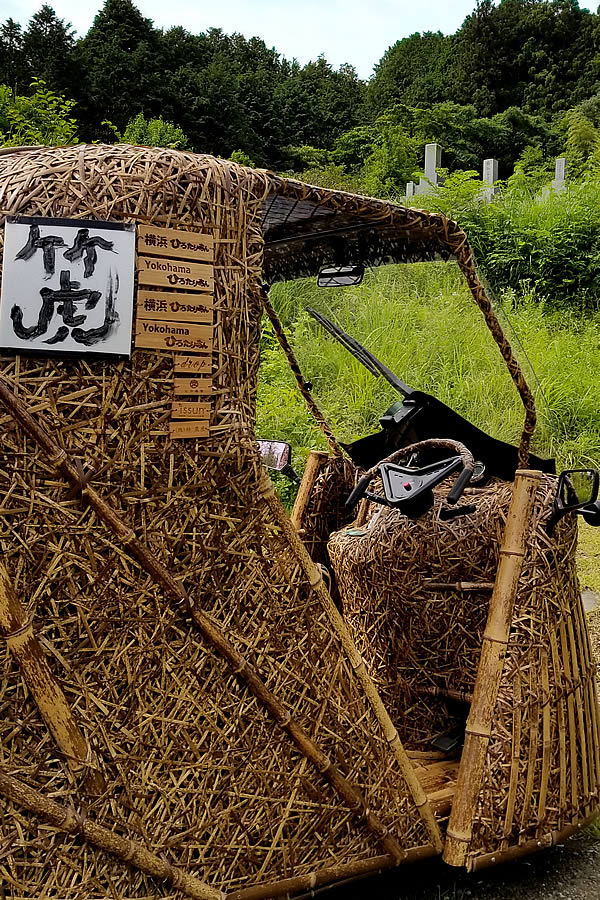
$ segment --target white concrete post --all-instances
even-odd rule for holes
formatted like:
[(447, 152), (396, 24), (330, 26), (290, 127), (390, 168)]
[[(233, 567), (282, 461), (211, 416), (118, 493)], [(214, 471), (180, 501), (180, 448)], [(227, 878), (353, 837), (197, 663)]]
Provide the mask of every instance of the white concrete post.
[(484, 193), (485, 199), (489, 202), (497, 192), (495, 185), (498, 180), (498, 160), (493, 158), (488, 158), (483, 161), (483, 181), (485, 184)]
[(415, 188), (415, 193), (421, 195), (428, 193), (431, 185), (436, 185), (440, 183), (437, 168), (441, 165), (442, 149), (440, 145), (436, 143), (425, 144), (424, 178), (420, 178), (418, 185)]
[(566, 177), (566, 166), (567, 162), (566, 158), (556, 158), (555, 163), (555, 177), (552, 182), (552, 186), (556, 192), (560, 192), (564, 188)]

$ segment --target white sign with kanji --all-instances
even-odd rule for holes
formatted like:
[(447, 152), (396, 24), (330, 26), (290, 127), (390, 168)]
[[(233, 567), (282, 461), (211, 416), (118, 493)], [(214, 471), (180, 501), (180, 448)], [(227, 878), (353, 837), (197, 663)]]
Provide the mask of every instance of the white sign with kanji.
[(20, 217), (10, 217), (6, 220), (0, 308), (0, 344), (2, 348), (26, 351), (115, 354), (129, 356), (131, 351), (135, 258), (135, 226), (112, 222)]

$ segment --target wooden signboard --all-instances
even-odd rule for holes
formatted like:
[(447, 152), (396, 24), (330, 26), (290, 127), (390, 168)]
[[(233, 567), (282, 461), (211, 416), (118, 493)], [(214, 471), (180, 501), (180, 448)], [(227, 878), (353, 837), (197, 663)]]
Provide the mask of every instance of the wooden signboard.
[(210, 374), (212, 370), (212, 362), (210, 358), (205, 356), (189, 355), (175, 355), (174, 370), (176, 373), (183, 372), (193, 373), (197, 375)]
[(174, 395), (177, 399), (172, 402), (169, 434), (172, 439), (204, 438), (209, 436), (211, 403), (199, 398), (210, 397), (212, 390), (213, 308), (214, 275), (213, 271), (214, 243), (212, 236), (169, 228), (138, 226), (138, 254), (136, 266), (139, 286), (137, 298), (135, 343), (138, 348), (181, 352), (175, 358), (174, 371), (189, 373), (188, 377), (174, 378)]
[(170, 293), (139, 289), (137, 297), (137, 319), (167, 320), (177, 322), (212, 323), (213, 311), (213, 297), (209, 294), (198, 294)]
[(185, 261), (138, 256), (137, 260), (138, 284), (200, 292), (212, 292), (214, 288), (213, 267), (207, 264)]
[(192, 351), (208, 353), (212, 352), (212, 326), (177, 322), (136, 319), (136, 336), (135, 341), (136, 347), (163, 350), (175, 350)]
[(172, 439), (193, 438), (205, 438), (209, 436), (209, 424), (208, 420), (202, 421), (171, 421), (169, 424), (169, 434)]
[(176, 259), (187, 259), (199, 262), (212, 262), (214, 257), (214, 240), (212, 235), (200, 234), (181, 230), (144, 225), (138, 225), (138, 251), (142, 253)]
[(174, 378), (174, 396), (180, 396), (205, 395), (211, 393), (212, 387), (212, 379), (208, 376), (196, 376), (187, 378)]
[(171, 418), (176, 419), (198, 420), (196, 419), (208, 420), (210, 415), (210, 403), (206, 402), (195, 402), (173, 401), (171, 411)]

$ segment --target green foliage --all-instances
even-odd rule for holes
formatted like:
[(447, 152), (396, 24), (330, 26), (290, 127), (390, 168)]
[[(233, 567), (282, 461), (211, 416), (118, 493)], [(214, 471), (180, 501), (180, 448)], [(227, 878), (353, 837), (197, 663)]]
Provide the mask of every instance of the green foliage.
[(137, 145), (161, 147), (176, 149), (188, 149), (187, 137), (179, 127), (159, 117), (147, 120), (141, 112), (129, 122), (122, 137), (123, 142)]
[[(348, 441), (376, 430), (379, 417), (398, 396), (385, 381), (373, 377), (304, 312), (306, 305), (315, 307), (334, 320), (376, 354), (387, 365), (413, 387), (432, 393), (495, 437), (517, 443), (523, 420), (522, 406), (495, 345), (455, 263), (426, 263), (383, 267), (368, 274), (360, 287), (320, 290), (313, 281), (302, 280), (273, 287), (271, 296), (281, 315), (305, 376), (313, 383), (316, 398), (340, 439)], [(600, 316), (582, 318), (551, 310), (526, 293), (508, 294), (503, 297), (513, 327), (527, 353), (540, 382), (537, 391), (539, 422), (535, 443), (537, 452), (557, 455), (558, 466), (597, 465), (600, 461), (600, 418), (595, 367), (590, 365), (600, 341)], [(260, 375), (257, 432), (261, 437), (288, 440), (296, 452), (296, 460), (324, 443), (296, 388), (293, 376), (269, 326), (264, 327)]]
[(159, 34), (150, 20), (144, 17), (130, 0), (107, 0), (96, 17), (86, 36), (79, 41), (74, 52), (75, 59), (81, 71), (81, 78), (75, 93), (84, 129), (94, 138), (105, 138), (105, 133), (99, 124), (103, 118), (114, 122), (118, 129), (124, 130), (129, 120), (140, 112), (149, 118), (163, 114), (161, 98), (164, 75), (161, 71), (161, 61)]
[(427, 105), (443, 101), (448, 95), (448, 74), (452, 50), (452, 38), (444, 36), (439, 32), (415, 33), (397, 42), (388, 49), (376, 67), (375, 73), (368, 86), (368, 100), (371, 108), (376, 114), (380, 114), (389, 107), (397, 103), (415, 106)]
[[(600, 15), (579, 9), (576, 0), (481, 0), (455, 35), (445, 36), (438, 32), (417, 33), (395, 42), (380, 60), (368, 85), (363, 84), (350, 64), (334, 69), (323, 56), (302, 66), (286, 59), (259, 39), (212, 28), (196, 35), (179, 26), (162, 31), (140, 12), (132, 0), (105, 0), (87, 34), (76, 42), (71, 28), (45, 3), (24, 28), (10, 18), (0, 28), (0, 80), (22, 96), (34, 75), (43, 78), (50, 89), (76, 99), (80, 132), (84, 140), (114, 139), (113, 126), (121, 134), (140, 112), (147, 121), (161, 118), (183, 132), (191, 149), (228, 158), (238, 150), (260, 166), (315, 173), (320, 181), (359, 184), (360, 189), (396, 197), (421, 161), (424, 143), (434, 141), (444, 146), (444, 163), (450, 170), (479, 168), (482, 159), (491, 155), (499, 160), (501, 177), (509, 178), (518, 159), (530, 148), (539, 148), (542, 154), (538, 169), (559, 152), (567, 127), (561, 125), (561, 114), (575, 106), (596, 128), (600, 123), (598, 44), (600, 36)], [(595, 151), (580, 164), (574, 156), (572, 172), (598, 165)], [(581, 146), (582, 134), (573, 127), (575, 146)], [(530, 172), (533, 164), (526, 157), (521, 161)], [(306, 148), (312, 148), (312, 158), (302, 158)]]
[(570, 174), (577, 176), (582, 175), (588, 167), (588, 163), (596, 157), (600, 149), (600, 132), (590, 119), (578, 108), (573, 108), (567, 112), (565, 117), (566, 131), (566, 152), (569, 163)]
[(427, 198), (428, 206), (457, 219), (465, 229), (480, 265), (495, 291), (511, 289), (519, 296), (524, 285), (528, 285), (534, 298), (556, 308), (584, 311), (600, 308), (600, 228), (600, 185), (595, 174), (577, 182), (569, 182), (559, 194), (548, 188), (540, 195), (539, 173), (528, 175), (520, 168), (505, 182), (490, 204), (480, 198), (483, 186), (474, 173), (455, 173)]
[(77, 127), (75, 119), (71, 115), (75, 102), (51, 91), (42, 79), (35, 79), (32, 84), (33, 93), (30, 97), (14, 95), (10, 87), (0, 84), (0, 142), (3, 146), (42, 145), (63, 145), (77, 143)]
[(255, 167), (255, 163), (248, 154), (241, 150), (234, 150), (230, 157), (231, 161), (243, 166), (251, 167)]
[(26, 82), (24, 71), (23, 38), (21, 26), (10, 17), (5, 23), (0, 26), (0, 82), (10, 86), (15, 94)]

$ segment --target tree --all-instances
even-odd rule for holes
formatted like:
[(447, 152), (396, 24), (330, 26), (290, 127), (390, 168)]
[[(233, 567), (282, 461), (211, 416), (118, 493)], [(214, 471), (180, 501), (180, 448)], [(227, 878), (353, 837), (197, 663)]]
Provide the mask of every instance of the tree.
[(147, 116), (159, 116), (163, 110), (164, 78), (160, 34), (154, 27), (152, 21), (144, 17), (130, 0), (106, 0), (86, 36), (78, 43), (76, 53), (83, 75), (76, 96), (81, 111), (80, 115), (90, 136), (102, 137), (101, 120), (108, 119), (120, 129), (124, 129), (128, 121), (140, 112)]
[(24, 86), (26, 80), (25, 76), (22, 51), (23, 41), (21, 26), (10, 17), (0, 28), (0, 83), (10, 86), (15, 94)]
[(386, 52), (375, 68), (375, 72), (368, 86), (368, 99), (370, 107), (374, 114), (380, 114), (388, 107), (398, 102), (413, 106), (429, 105), (447, 99), (449, 95), (448, 71), (452, 52), (452, 38), (444, 36), (439, 32), (415, 33), (393, 44)]
[(23, 63), (28, 79), (41, 78), (52, 90), (61, 91), (70, 90), (76, 80), (76, 75), (73, 52), (75, 43), (74, 32), (70, 24), (57, 17), (51, 6), (44, 4), (37, 13), (33, 15), (23, 36), (22, 45)]
[(274, 109), (277, 120), (280, 124), (282, 144), (309, 145), (324, 148), (331, 148), (336, 138), (349, 128), (360, 124), (364, 114), (364, 85), (359, 80), (353, 67), (344, 64), (336, 72), (322, 55), (317, 61), (308, 63), (305, 67), (294, 66), (288, 77), (281, 82), (275, 96)]
[(454, 38), (454, 59), (450, 72), (450, 97), (460, 103), (474, 103), (480, 115), (489, 116), (511, 107), (520, 107), (528, 112), (549, 115), (569, 107), (589, 93), (593, 86), (593, 59), (597, 58), (595, 33), (598, 18), (579, 8), (577, 0), (502, 0), (497, 6), (490, 0), (481, 0)]

